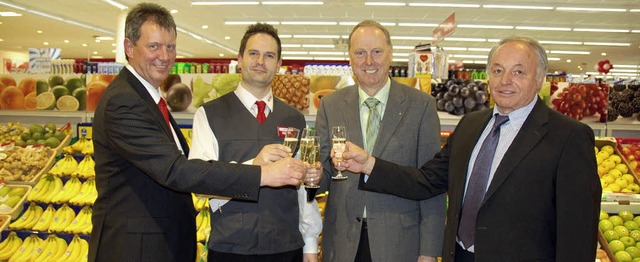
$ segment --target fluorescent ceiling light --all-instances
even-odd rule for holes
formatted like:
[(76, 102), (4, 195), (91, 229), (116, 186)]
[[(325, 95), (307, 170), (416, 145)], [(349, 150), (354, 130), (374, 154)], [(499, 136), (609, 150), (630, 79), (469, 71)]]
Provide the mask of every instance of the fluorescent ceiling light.
[(640, 68), (640, 66), (636, 65), (620, 65), (616, 64), (615, 67), (618, 68)]
[(390, 2), (364, 2), (365, 6), (406, 6), (406, 3)]
[(441, 3), (410, 3), (407, 5), (412, 6), (432, 7), (451, 7), (472, 8), (480, 8), (480, 5), (478, 4), (459, 4)]
[(345, 57), (313, 57), (313, 60), (338, 60), (342, 61), (343, 60), (347, 60), (347, 58)]
[(565, 45), (582, 45), (582, 42), (563, 41), (562, 41), (539, 41), (540, 44), (548, 44)]
[(280, 39), (281, 38), (282, 39), (287, 38), (291, 38), (294, 36), (290, 35), (278, 35)]
[(398, 23), (398, 26), (415, 27), (434, 27), (438, 26), (438, 24), (430, 23)]
[(305, 55), (309, 54), (308, 52), (304, 51), (281, 51), (281, 54), (286, 55)]
[(114, 40), (114, 38), (109, 36), (99, 36), (94, 38), (97, 40), (103, 40), (107, 41)]
[(307, 56), (283, 56), (282, 59), (285, 60), (313, 60), (313, 57)]
[(310, 51), (309, 54), (312, 55), (347, 55), (346, 52), (342, 52), (328, 51)]
[(574, 28), (573, 31), (586, 32), (601, 32), (620, 33), (627, 33), (631, 30), (617, 29), (602, 29), (584, 28)]
[(595, 8), (577, 7), (556, 7), (556, 10), (563, 11), (584, 11), (603, 12), (626, 12), (627, 10), (628, 9), (610, 8)]
[(547, 60), (550, 61), (560, 61), (561, 59), (557, 57), (548, 57)]
[(281, 44), (281, 47), (284, 48), (299, 48), (302, 46), (299, 44)]
[(265, 22), (261, 22), (264, 23), (272, 25), (278, 25), (281, 23), (277, 21), (263, 21)]
[(409, 56), (409, 53), (393, 53), (392, 56), (396, 56), (407, 57)]
[(472, 64), (475, 62), (472, 60), (462, 60), (463, 63)]
[(520, 30), (532, 30), (551, 31), (571, 31), (571, 28), (553, 27), (547, 27), (529, 26), (516, 26), (515, 29)]
[(225, 21), (224, 24), (227, 25), (251, 25), (257, 23), (256, 21)]
[(322, 5), (325, 4), (321, 1), (262, 1), (262, 4), (265, 5)]
[(448, 51), (467, 51), (467, 48), (463, 47), (443, 47), (442, 46), (443, 50)]
[(606, 46), (625, 46), (627, 47), (632, 45), (629, 43), (617, 43), (599, 42), (584, 42), (584, 45), (589, 45)]
[(630, 69), (619, 69), (613, 68), (615, 69), (610, 69), (610, 72), (619, 72), (634, 73), (638, 72), (638, 70)]
[(280, 24), (285, 25), (337, 25), (337, 22), (318, 21), (281, 21)]
[(293, 38), (340, 38), (340, 36), (338, 35), (293, 35)]
[(448, 41), (455, 41), (472, 42), (486, 42), (487, 40), (483, 38), (465, 38), (451, 37), (447, 37), (443, 40)]
[(335, 48), (335, 45), (329, 44), (303, 44), (302, 47), (307, 48)]
[(552, 50), (553, 51), (549, 51), (549, 53), (554, 54), (575, 54), (588, 55), (591, 53), (587, 51), (568, 51)]
[(107, 3), (113, 6), (122, 10), (124, 10), (128, 9), (128, 6), (125, 5), (112, 0), (103, 0), (103, 2)]
[(485, 60), (475, 60), (474, 59), (473, 64), (487, 64), (487, 61)]
[(256, 1), (194, 1), (190, 4), (195, 5), (257, 5), (260, 3)]
[(390, 22), (380, 22), (381, 25), (389, 27), (387, 26), (396, 26), (396, 23)]
[(15, 17), (22, 16), (22, 14), (17, 13), (10, 11), (6, 12), (0, 12), (0, 16), (5, 17)]
[(395, 46), (394, 44), (393, 49), (409, 50), (411, 50), (415, 48), (415, 46)]
[(490, 48), (468, 48), (468, 51), (473, 51), (484, 52), (488, 52), (492, 49)]
[(545, 6), (539, 6), (511, 5), (482, 5), (483, 8), (488, 8), (507, 9), (524, 9), (543, 10), (553, 10), (553, 7)]
[(629, 9), (629, 12), (640, 12), (640, 9)]
[(431, 41), (432, 39), (432, 37), (427, 37), (409, 36), (391, 36), (390, 38), (393, 40), (420, 40)]
[(393, 58), (392, 61), (395, 62), (408, 62), (408, 58)]
[(475, 55), (457, 54), (453, 54), (449, 56), (451, 57), (458, 58), (483, 58), (485, 59), (489, 57), (486, 55)]
[(631, 30), (631, 33), (640, 33), (640, 30)]
[(487, 39), (487, 42), (490, 42), (497, 43), (501, 41), (501, 39), (494, 39), (491, 38)]
[(491, 29), (513, 29), (514, 27), (515, 26), (497, 25), (482, 25), (464, 24), (459, 24), (455, 27), (462, 28), (472, 28)]
[[(194, 38), (199, 40), (203, 40), (205, 43), (210, 44), (225, 50), (231, 53), (237, 53), (238, 51), (232, 48), (230, 48), (217, 42), (207, 39), (201, 36), (191, 32), (179, 27), (177, 27), (177, 32), (180, 32), (188, 35)], [(193, 57), (193, 55), (182, 51), (184, 54), (190, 57)], [(178, 49), (178, 53), (182, 52), (179, 50)]]
[(5, 1), (0, 1), (0, 4), (5, 6), (20, 10), (26, 10), (26, 8), (16, 5), (4, 2)]
[(350, 26), (354, 26), (358, 24), (360, 22), (338, 22), (339, 25)]

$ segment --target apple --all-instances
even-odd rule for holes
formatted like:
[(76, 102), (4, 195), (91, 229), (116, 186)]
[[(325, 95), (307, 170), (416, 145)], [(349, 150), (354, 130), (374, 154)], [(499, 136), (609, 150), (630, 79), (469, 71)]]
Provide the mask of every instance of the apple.
[(621, 153), (625, 156), (629, 156), (632, 152), (630, 148), (631, 147), (623, 147), (621, 151)]
[(618, 240), (620, 237), (616, 231), (612, 230), (608, 230), (603, 233), (607, 242), (612, 242), (610, 241)]
[(617, 231), (615, 232), (619, 234), (617, 235), (621, 238), (625, 236), (629, 236), (629, 231), (626, 227), (622, 226), (614, 226), (614, 229), (612, 230)]
[(634, 184), (629, 185), (628, 188), (629, 188), (633, 191), (632, 192), (637, 194), (640, 193), (640, 185), (634, 183)]
[(619, 216), (617, 215), (612, 215), (614, 216), (610, 216), (609, 220), (613, 223), (614, 227), (617, 226), (623, 225), (624, 220)]
[(608, 182), (606, 183), (611, 184), (615, 182), (615, 178), (607, 174), (602, 176), (602, 180)]
[(632, 221), (636, 222), (636, 224), (640, 225), (640, 216), (635, 216), (637, 217), (634, 217)]
[(614, 168), (615, 168), (616, 164), (613, 160), (609, 159), (607, 159), (603, 161), (601, 165), (603, 165), (609, 169), (610, 170)]
[(632, 262), (632, 258), (630, 254), (627, 252), (623, 250), (617, 252), (615, 252), (615, 256), (617, 261), (620, 262)]
[(609, 158), (610, 154), (606, 151), (602, 151), (602, 150), (596, 154), (596, 157), (603, 157), (605, 160)]
[(619, 170), (623, 174), (627, 174), (629, 171), (628, 167), (626, 167), (628, 166), (622, 163), (618, 164), (613, 168)]
[(633, 257), (631, 258), (640, 258), (640, 249), (635, 246), (631, 246), (629, 247), (628, 247), (624, 250), (627, 252)]
[(604, 160), (608, 159), (608, 157), (603, 155), (598, 154), (597, 156), (596, 154), (597, 165), (599, 165), (600, 166)]
[(600, 152), (604, 151), (608, 153), (610, 154), (608, 155), (612, 155), (615, 151), (614, 148), (610, 145), (606, 145), (602, 147), (601, 146)]
[(613, 161), (616, 165), (621, 163), (622, 161), (621, 157), (617, 155), (613, 154), (611, 154), (608, 159)]
[(618, 185), (614, 183), (615, 184), (611, 184), (606, 188), (603, 190), (608, 191), (609, 191), (617, 193), (621, 191), (620, 185), (619, 187)]
[(640, 230), (640, 227), (636, 222), (632, 221), (625, 221), (623, 225), (630, 231), (639, 230)]
[(628, 184), (628, 181), (625, 179), (620, 177), (615, 180), (615, 184), (617, 184), (622, 190), (622, 188), (626, 188)]
[(611, 221), (604, 219), (599, 221), (598, 226), (602, 232), (606, 232), (613, 229), (614, 227)]
[(630, 247), (635, 246), (635, 240), (632, 238), (628, 236), (623, 236), (622, 238), (621, 236), (619, 240), (625, 244), (625, 247)]
[(632, 212), (628, 210), (623, 210), (619, 212), (618, 215), (620, 217), (624, 220), (622, 221), (632, 221), (634, 218), (634, 216)]
[(627, 180), (629, 184), (634, 183), (635, 181), (635, 179), (633, 175), (626, 173), (624, 173), (621, 177), (626, 180)]
[(601, 221), (609, 218), (609, 214), (606, 212), (602, 210), (600, 210), (599, 219)]
[(640, 230), (632, 230), (629, 235), (631, 237), (637, 242), (639, 242), (640, 240)]
[(612, 240), (614, 241), (609, 242), (610, 247), (612, 251), (614, 254), (620, 251), (624, 251), (626, 247), (624, 244), (624, 243), (619, 240)]
[(620, 170), (613, 168), (615, 169), (609, 169), (608, 173), (606, 173), (616, 179), (620, 178), (620, 176), (621, 178), (623, 174)]

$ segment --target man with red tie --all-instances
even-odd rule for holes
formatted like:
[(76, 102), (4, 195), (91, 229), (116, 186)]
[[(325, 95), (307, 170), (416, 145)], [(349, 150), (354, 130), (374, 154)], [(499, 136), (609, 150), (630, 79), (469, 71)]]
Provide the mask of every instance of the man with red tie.
[(168, 75), (176, 57), (176, 25), (168, 10), (156, 4), (142, 3), (132, 8), (126, 18), (124, 47), (128, 63), (106, 89), (95, 111), (93, 125), (93, 140), (95, 148), (97, 199), (93, 208), (93, 230), (89, 244), (88, 261), (194, 261), (196, 257), (196, 238), (195, 213), (190, 192), (223, 195), (251, 201), (261, 198), (262, 191), (285, 185), (298, 185), (306, 172), (305, 164), (292, 158), (286, 158), (272, 164), (260, 166), (241, 165), (214, 161), (187, 160), (188, 146), (176, 123), (168, 112), (164, 115), (159, 86)]
[[(284, 138), (276, 131), (284, 127), (294, 127), (302, 130), (305, 126), (305, 119), (301, 112), (274, 97), (271, 88), (271, 83), (281, 64), (281, 43), (276, 30), (271, 25), (258, 23), (249, 27), (242, 38), (238, 58), (238, 63), (241, 69), (242, 78), (236, 90), (209, 102), (198, 108), (194, 116), (192, 146), (189, 158), (194, 159), (228, 161), (262, 165), (295, 154), (296, 149), (291, 150), (282, 145)], [(318, 244), (317, 240), (322, 227), (322, 223), (316, 201), (307, 202), (305, 190), (301, 187), (263, 188), (257, 201), (247, 201), (243, 199), (214, 197), (210, 200), (211, 212), (211, 232), (209, 240), (209, 261), (268, 261), (281, 262), (317, 261)], [(319, 176), (317, 172), (310, 176)]]

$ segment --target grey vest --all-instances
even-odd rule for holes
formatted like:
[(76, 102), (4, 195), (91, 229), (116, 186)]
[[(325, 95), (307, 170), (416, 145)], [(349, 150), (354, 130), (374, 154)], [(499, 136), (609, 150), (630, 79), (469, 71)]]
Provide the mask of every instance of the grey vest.
[[(264, 187), (261, 188), (258, 202), (232, 200), (222, 206), (222, 212), (213, 212), (211, 218), (212, 226), (209, 244), (209, 249), (220, 252), (240, 254), (268, 254), (285, 252), (302, 248), (304, 244), (299, 228), (299, 212), (297, 192), (295, 187), (274, 188)], [(215, 135), (219, 145), (219, 160), (224, 162), (235, 161), (239, 163), (254, 158), (265, 145), (275, 143), (283, 143), (283, 138), (277, 135), (277, 126), (295, 127), (303, 130), (305, 123), (304, 116), (298, 111), (274, 97), (274, 109), (268, 116), (264, 124), (260, 124), (257, 120), (244, 106), (235, 94), (232, 92), (203, 105), (211, 128)]]

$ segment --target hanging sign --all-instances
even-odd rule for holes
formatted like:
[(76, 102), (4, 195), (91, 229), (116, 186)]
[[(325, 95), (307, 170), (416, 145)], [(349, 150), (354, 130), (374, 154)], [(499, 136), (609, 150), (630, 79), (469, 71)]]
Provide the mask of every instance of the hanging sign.
[(443, 39), (451, 34), (455, 31), (455, 12), (454, 12), (441, 23), (432, 31), (432, 46), (436, 46), (436, 44), (443, 40)]

